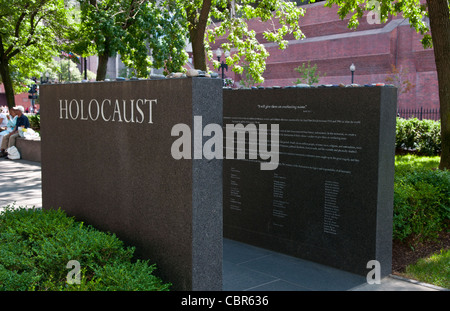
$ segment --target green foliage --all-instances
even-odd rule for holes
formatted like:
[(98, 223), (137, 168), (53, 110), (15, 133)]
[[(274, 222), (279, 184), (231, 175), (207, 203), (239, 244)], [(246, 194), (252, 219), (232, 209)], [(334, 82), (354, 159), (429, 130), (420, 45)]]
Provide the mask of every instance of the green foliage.
[[(413, 239), (415, 243), (437, 238), (439, 232), (449, 229), (450, 219), (450, 172), (445, 170), (433, 170), (429, 168), (430, 164), (424, 161), (426, 167), (421, 167), (421, 162), (413, 163), (418, 157), (408, 158), (411, 164), (410, 166), (405, 165), (404, 157), (396, 157), (396, 168), (394, 186), (394, 208), (393, 223), (394, 227), (393, 234), (394, 239), (402, 241), (409, 239)], [(437, 167), (438, 163), (438, 157), (434, 157), (432, 166)]]
[(30, 124), (30, 127), (35, 131), (39, 133), (40, 133), (40, 116), (39, 114), (35, 114), (33, 115), (29, 115), (27, 116), (29, 120)]
[(145, 1), (111, 0), (101, 1), (79, 0), (81, 11), (80, 16), (81, 24), (80, 29), (72, 33), (72, 38), (75, 43), (74, 50), (83, 55), (95, 54), (99, 55), (114, 56), (119, 53), (124, 64), (131, 69), (134, 69), (138, 77), (148, 77), (151, 67), (158, 68), (164, 68), (168, 71), (180, 71), (187, 59), (187, 55), (184, 50), (186, 39), (186, 27), (182, 24), (184, 20), (178, 11), (172, 11), (159, 5), (154, 1)]
[[(226, 58), (226, 62), (235, 73), (242, 74), (246, 68), (247, 74), (251, 76), (255, 84), (264, 82), (263, 73), (266, 68), (265, 62), (269, 55), (263, 44), (258, 41), (255, 30), (249, 30), (247, 20), (258, 19), (264, 22), (272, 22), (273, 28), (265, 30), (263, 34), (265, 40), (276, 43), (280, 49), (285, 49), (288, 43), (285, 37), (292, 34), (297, 40), (304, 37), (298, 22), (300, 17), (304, 15), (304, 10), (291, 1), (273, 0), (246, 0), (236, 1), (234, 6), (232, 1), (222, 0), (212, 0), (210, 9), (205, 16), (201, 14), (207, 1), (197, 1), (165, 0), (180, 11), (185, 11), (191, 42), (198, 37), (205, 38), (205, 47), (207, 55), (217, 69), (221, 65), (215, 60), (209, 45), (220, 37), (226, 37), (227, 41), (220, 46), (225, 51), (233, 50), (230, 56)], [(200, 25), (204, 16), (208, 27), (204, 30)]]
[[(249, 20), (259, 18), (263, 21), (269, 21), (278, 22), (280, 27), (265, 31), (262, 36), (268, 41), (276, 43), (280, 49), (286, 49), (287, 45), (287, 40), (283, 39), (290, 33), (297, 39), (303, 38), (304, 36), (300, 29), (298, 21), (304, 14), (303, 8), (297, 8), (292, 2), (278, 1), (242, 1), (242, 5), (237, 5), (236, 10), (236, 14), (234, 18), (224, 18), (230, 15), (220, 15), (224, 20), (219, 27), (218, 36), (222, 32), (229, 32), (228, 39), (229, 43), (222, 44), (222, 48), (226, 49), (232, 47), (237, 50), (227, 62), (230, 65), (234, 65), (233, 71), (237, 72), (242, 71), (239, 62), (249, 63), (248, 72), (256, 83), (263, 83), (262, 74), (266, 69), (265, 61), (269, 55), (264, 46), (257, 40), (255, 31), (249, 30), (246, 21)], [(242, 16), (242, 18), (235, 17)]]
[(431, 256), (427, 258), (423, 258), (418, 260), (416, 264), (407, 266), (406, 271), (406, 276), (419, 281), (431, 284), (445, 288), (450, 289), (450, 250), (441, 250), (440, 253)]
[[(57, 55), (57, 54), (65, 43), (64, 39), (72, 26), (70, 16), (71, 10), (65, 4), (63, 0), (0, 0), (0, 44), (2, 45), (0, 49), (0, 58), (5, 65), (8, 65), (15, 93), (25, 91), (29, 78), (35, 76), (39, 77), (44, 67), (44, 64), (51, 61), (52, 57)], [(6, 77), (1, 77), (3, 81), (7, 81)]]
[(413, 154), (408, 154), (406, 155), (399, 155), (395, 156), (395, 168), (396, 174), (405, 174), (412, 170), (421, 169), (425, 169), (434, 170), (439, 166), (440, 156), (420, 156)]
[(409, 150), (415, 150), (420, 154), (431, 156), (439, 154), (441, 151), (441, 130), (439, 121), (427, 120), (420, 120), (416, 118), (410, 119), (397, 118), (396, 129), (396, 148), (399, 148)]
[(321, 73), (317, 71), (317, 64), (315, 64), (311, 68), (310, 61), (307, 61), (307, 67), (305, 63), (304, 63), (300, 66), (294, 69), (296, 71), (302, 76), (294, 82), (294, 84), (298, 84), (305, 83), (311, 86), (312, 85), (319, 82), (319, 80)]
[(327, 0), (324, 6), (331, 7), (335, 5), (339, 5), (338, 14), (341, 19), (349, 18), (348, 26), (351, 28), (356, 28), (359, 24), (359, 19), (363, 17), (365, 11), (371, 11), (377, 13), (381, 23), (385, 23), (388, 19), (390, 15), (402, 14), (403, 18), (407, 18), (412, 28), (413, 28), (423, 36), (422, 43), (425, 48), (428, 48), (432, 46), (431, 36), (429, 32), (430, 30), (425, 20), (428, 15), (426, 4), (418, 0), (405, 0), (401, 1), (383, 0), (360, 0), (356, 1), (338, 0)]
[[(0, 290), (152, 290), (168, 290), (170, 284), (165, 284), (158, 278), (151, 273), (155, 270), (155, 265), (151, 265), (148, 261), (140, 261), (132, 262), (134, 248), (125, 246), (115, 235), (102, 232), (66, 216), (62, 210), (54, 210), (46, 211), (38, 209), (15, 208), (7, 206), (0, 216)], [(67, 275), (69, 271), (66, 266), (70, 260), (78, 260), (81, 266), (81, 284), (67, 284)]]
[[(61, 59), (58, 61), (54, 61), (48, 65), (47, 70), (50, 74), (51, 78), (59, 80), (60, 82), (67, 81), (82, 81), (84, 78), (84, 74), (78, 69), (77, 65), (74, 61), (67, 59)], [(87, 75), (88, 80), (95, 80), (96, 74), (88, 70)]]
[(249, 66), (250, 65), (246, 64), (242, 66), (244, 69), (243, 73), (242, 74), (242, 78), (239, 82), (240, 86), (244, 88), (249, 88), (255, 86), (256, 86), (260, 83), (257, 83), (253, 77), (249, 72)]

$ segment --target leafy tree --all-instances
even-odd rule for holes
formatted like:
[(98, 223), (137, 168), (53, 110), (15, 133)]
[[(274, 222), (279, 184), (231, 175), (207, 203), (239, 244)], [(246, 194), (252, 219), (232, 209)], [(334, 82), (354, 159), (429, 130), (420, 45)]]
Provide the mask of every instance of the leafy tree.
[[(325, 5), (330, 7), (334, 4), (339, 6), (338, 14), (341, 18), (345, 18), (352, 11), (349, 23), (349, 27), (358, 27), (358, 18), (362, 18), (365, 11), (376, 11), (381, 22), (386, 22), (390, 14), (394, 15), (401, 14), (408, 19), (411, 26), (418, 32), (423, 35), (422, 43), (425, 48), (430, 47), (434, 47), (434, 53), (438, 78), (440, 105), (442, 151), (439, 169), (450, 169), (450, 57), (450, 8), (448, 0), (410, 0), (396, 1), (392, 0), (366, 1), (344, 0), (328, 0)], [(426, 22), (429, 18), (429, 24)]]
[[(54, 59), (46, 65), (44, 72), (49, 74), (49, 80), (57, 80), (61, 82), (66, 81), (81, 81), (84, 79), (84, 75), (80, 71), (77, 66), (76, 62), (68, 58), (62, 58), (58, 60)], [(87, 80), (95, 80), (95, 74), (88, 70), (87, 73)]]
[[(105, 80), (106, 75), (108, 58), (119, 53), (123, 62), (126, 66), (135, 70), (138, 76), (143, 77), (148, 75), (151, 67), (161, 68), (165, 67), (169, 71), (180, 68), (188, 58), (184, 50), (185, 42), (185, 32), (179, 30), (186, 27), (180, 27), (179, 22), (180, 18), (178, 12), (171, 12), (158, 4), (158, 1), (138, 0), (78, 0), (80, 4), (80, 15), (81, 27), (72, 37), (75, 42), (74, 49), (84, 56), (92, 54), (97, 54), (99, 58), (99, 64), (97, 74), (97, 81)], [(152, 50), (152, 59), (148, 54)]]
[(249, 66), (248, 64), (244, 63), (242, 66), (244, 70), (241, 76), (242, 77), (240, 81), (239, 80), (239, 84), (241, 87), (248, 88), (253, 87), (258, 85), (258, 84), (248, 70)]
[(317, 71), (317, 64), (314, 64), (311, 68), (310, 61), (307, 61), (307, 67), (305, 63), (304, 63), (300, 66), (294, 69), (296, 71), (302, 76), (293, 83), (296, 84), (305, 83), (311, 86), (312, 85), (319, 82), (320, 75), (321, 73)]
[(407, 76), (408, 74), (408, 70), (400, 66), (400, 67), (394, 66), (396, 65), (391, 65), (392, 68), (391, 71), (385, 80), (388, 83), (392, 84), (397, 87), (397, 95), (400, 96), (400, 95), (408, 92), (415, 87), (415, 83), (414, 85), (411, 81), (410, 82)]
[(51, 60), (51, 57), (56, 54), (64, 42), (58, 39), (66, 37), (70, 22), (69, 10), (66, 8), (63, 0), (0, 0), (0, 73), (1, 79), (4, 85), (7, 103), (10, 108), (15, 105), (14, 98), (14, 89), (18, 90), (23, 89), (23, 85), (24, 81), (34, 75), (38, 75), (42, 68), (42, 64)]
[(255, 31), (249, 29), (247, 22), (252, 19), (258, 19), (264, 22), (272, 22), (273, 28), (265, 31), (263, 35), (266, 40), (277, 43), (280, 49), (285, 49), (287, 45), (286, 35), (292, 34), (297, 39), (304, 37), (298, 24), (298, 20), (304, 13), (303, 9), (297, 6), (293, 2), (281, 0), (196, 0), (192, 1), (174, 0), (166, 0), (165, 4), (173, 10), (184, 12), (189, 33), (189, 38), (192, 45), (194, 66), (198, 69), (207, 70), (207, 56), (217, 68), (220, 64), (212, 58), (213, 53), (210, 49), (210, 43), (214, 43), (218, 37), (226, 36), (228, 41), (221, 45), (222, 49), (233, 52), (226, 60), (227, 64), (233, 67), (233, 71), (239, 74), (243, 74), (244, 68), (241, 64), (249, 65), (245, 68), (257, 84), (264, 81), (262, 75), (265, 69), (265, 61), (269, 55), (263, 44), (258, 41)]

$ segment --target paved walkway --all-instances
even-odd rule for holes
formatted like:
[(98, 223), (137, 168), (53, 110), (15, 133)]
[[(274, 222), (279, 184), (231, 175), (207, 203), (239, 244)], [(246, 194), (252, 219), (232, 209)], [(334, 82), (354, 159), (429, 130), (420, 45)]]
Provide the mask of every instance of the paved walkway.
[(393, 276), (386, 277), (381, 280), (381, 284), (368, 284), (365, 277), (312, 262), (293, 257), (234, 241), (224, 238), (223, 279), (223, 290), (250, 291), (438, 291), (443, 289), (435, 286)]
[(41, 168), (40, 163), (21, 160), (12, 160), (1, 158), (0, 161), (0, 207), (2, 207), (15, 204), (16, 207), (21, 206), (35, 207), (42, 208), (41, 182)]
[[(223, 289), (237, 291), (330, 291), (334, 290), (365, 291), (433, 291), (446, 290), (431, 285), (392, 276), (382, 279), (380, 284), (369, 285), (364, 277), (315, 263), (230, 240), (224, 238), (223, 277)], [(41, 182), (41, 167), (39, 163), (22, 160), (11, 160), (0, 158), (0, 207), (15, 204), (15, 206), (42, 207)]]

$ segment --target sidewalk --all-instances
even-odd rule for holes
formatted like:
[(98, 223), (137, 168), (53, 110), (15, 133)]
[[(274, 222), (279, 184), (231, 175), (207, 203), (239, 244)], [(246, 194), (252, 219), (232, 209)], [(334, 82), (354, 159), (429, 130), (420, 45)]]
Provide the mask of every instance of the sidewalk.
[(23, 160), (11, 160), (4, 158), (0, 158), (0, 207), (11, 205), (15, 202), (15, 207), (24, 206), (42, 208), (41, 182), (41, 167), (40, 163)]
[[(388, 276), (381, 280), (381, 284), (369, 285), (364, 277), (315, 263), (230, 240), (224, 238), (223, 253), (223, 290), (242, 291), (343, 291), (440, 291), (445, 289), (411, 280), (405, 279), (395, 276)], [(21, 160), (11, 160), (0, 158), (0, 207), (11, 205), (15, 202), (15, 206), (32, 207), (42, 208), (41, 179), (41, 168), (40, 163)]]
[(382, 279), (380, 284), (368, 284), (365, 277), (294, 257), (289, 256), (253, 246), (230, 240), (224, 238), (223, 263), (223, 290), (252, 291), (440, 291), (445, 289), (428, 284), (406, 279), (391, 275)]

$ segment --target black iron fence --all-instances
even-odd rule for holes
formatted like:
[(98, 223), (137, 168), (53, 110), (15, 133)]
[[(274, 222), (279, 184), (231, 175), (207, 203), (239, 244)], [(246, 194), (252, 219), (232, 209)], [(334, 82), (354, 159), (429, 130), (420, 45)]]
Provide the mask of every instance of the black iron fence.
[(407, 119), (416, 118), (420, 120), (424, 119), (435, 120), (440, 120), (440, 111), (438, 108), (434, 109), (426, 109), (422, 107), (421, 108), (413, 109), (398, 109), (397, 112), (397, 116)]

